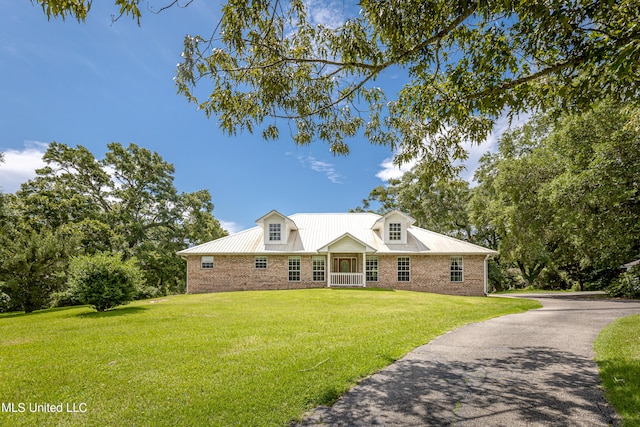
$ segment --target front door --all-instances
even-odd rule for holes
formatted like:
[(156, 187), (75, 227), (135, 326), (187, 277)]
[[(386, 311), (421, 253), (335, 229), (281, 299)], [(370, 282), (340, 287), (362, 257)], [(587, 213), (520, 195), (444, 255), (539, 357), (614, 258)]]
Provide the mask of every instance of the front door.
[(342, 273), (348, 273), (352, 272), (351, 267), (352, 269), (352, 262), (351, 258), (340, 258), (339, 261), (339, 272)]

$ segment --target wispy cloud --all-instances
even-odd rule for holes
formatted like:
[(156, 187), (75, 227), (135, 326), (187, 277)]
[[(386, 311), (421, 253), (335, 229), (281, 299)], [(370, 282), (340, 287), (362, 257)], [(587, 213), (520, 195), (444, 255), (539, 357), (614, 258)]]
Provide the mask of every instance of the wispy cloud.
[[(317, 172), (322, 173), (334, 184), (342, 184), (342, 176), (336, 170), (334, 165), (330, 163), (316, 159), (314, 156), (308, 155), (307, 156), (301, 155), (296, 155), (297, 158), (302, 166), (310, 169)], [(293, 155), (295, 154), (287, 151), (286, 155)]]
[(12, 193), (18, 190), (21, 184), (35, 177), (36, 175), (35, 170), (44, 167), (45, 163), (42, 158), (48, 146), (47, 143), (36, 141), (25, 141), (24, 145), (24, 149), (0, 149), (4, 154), (4, 162), (0, 164), (0, 186), (3, 192)]
[(339, 27), (345, 23), (345, 6), (343, 2), (330, 1), (330, 2), (319, 0), (309, 0), (307, 3), (307, 8), (310, 18), (310, 22), (313, 24), (317, 24), (334, 29)]

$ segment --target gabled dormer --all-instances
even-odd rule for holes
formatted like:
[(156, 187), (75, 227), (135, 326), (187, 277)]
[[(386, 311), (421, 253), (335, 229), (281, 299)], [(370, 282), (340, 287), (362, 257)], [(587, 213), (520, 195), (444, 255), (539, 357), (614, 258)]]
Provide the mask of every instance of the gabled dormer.
[(377, 231), (384, 244), (390, 245), (407, 243), (407, 230), (415, 221), (413, 218), (399, 211), (392, 211), (383, 216), (374, 223), (373, 230)]
[(288, 242), (289, 236), (292, 231), (297, 230), (297, 226), (293, 220), (275, 210), (273, 210), (257, 220), (256, 223), (263, 229), (264, 237), (264, 245), (272, 245), (285, 244)]

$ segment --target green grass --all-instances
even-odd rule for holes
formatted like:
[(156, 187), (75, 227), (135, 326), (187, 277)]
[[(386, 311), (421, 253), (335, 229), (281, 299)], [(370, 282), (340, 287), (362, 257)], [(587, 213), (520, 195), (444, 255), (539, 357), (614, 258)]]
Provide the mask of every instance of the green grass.
[[(246, 292), (175, 296), (147, 301), (139, 301), (109, 312), (97, 313), (85, 307), (55, 309), (32, 313), (0, 315), (0, 403), (27, 406), (23, 413), (0, 412), (0, 425), (53, 425), (282, 426), (301, 417), (304, 411), (321, 404), (330, 404), (359, 380), (396, 360), (414, 348), (445, 332), (467, 323), (538, 307), (538, 302), (515, 299), (457, 297), (409, 292), (316, 289), (291, 291)], [(30, 413), (29, 404), (70, 404), (85, 409), (84, 413)]]
[(602, 330), (595, 342), (594, 347), (600, 371), (600, 376), (605, 389), (606, 396), (623, 420), (623, 426), (640, 426), (640, 315), (633, 315), (618, 319)]

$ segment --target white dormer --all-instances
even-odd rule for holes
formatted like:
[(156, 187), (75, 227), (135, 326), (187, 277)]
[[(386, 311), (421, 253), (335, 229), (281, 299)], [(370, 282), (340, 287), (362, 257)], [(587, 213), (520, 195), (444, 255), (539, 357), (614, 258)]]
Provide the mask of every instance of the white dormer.
[(392, 211), (383, 216), (374, 223), (373, 229), (379, 233), (379, 235), (385, 244), (389, 245), (400, 244), (407, 244), (407, 230), (415, 221), (413, 218), (399, 211)]
[(257, 220), (256, 223), (263, 229), (264, 237), (264, 245), (270, 245), (287, 244), (291, 231), (297, 230), (296, 224), (291, 219), (275, 210), (273, 210)]

